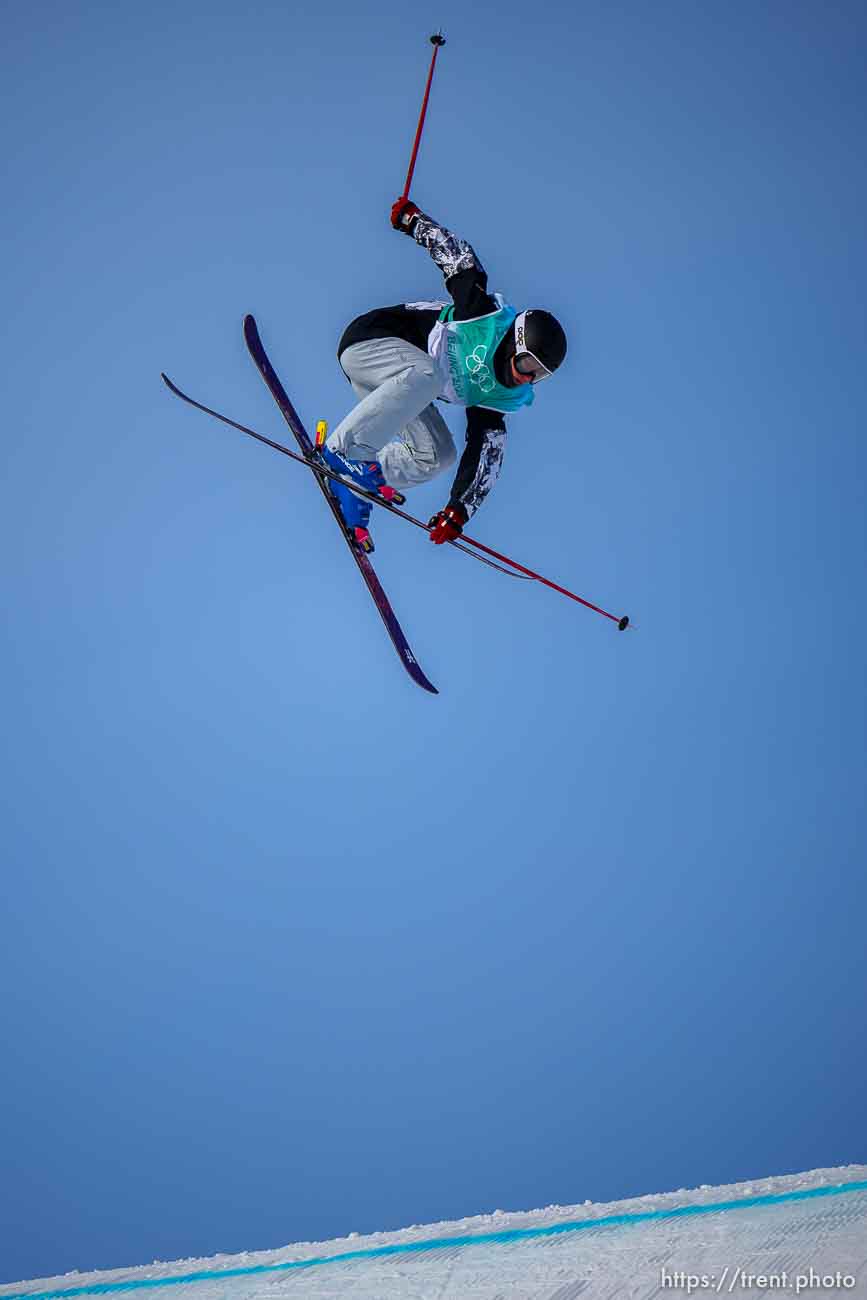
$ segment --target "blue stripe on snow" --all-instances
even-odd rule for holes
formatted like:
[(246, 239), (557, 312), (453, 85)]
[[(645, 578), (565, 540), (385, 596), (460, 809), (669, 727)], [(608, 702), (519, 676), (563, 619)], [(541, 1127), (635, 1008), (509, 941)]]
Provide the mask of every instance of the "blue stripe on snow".
[(575, 1220), (537, 1228), (513, 1229), (490, 1233), (418, 1240), (268, 1265), (245, 1266), (232, 1269), (211, 1269), (167, 1277), (85, 1285), (55, 1290), (6, 1293), (1, 1300), (57, 1300), (84, 1295), (107, 1295), (149, 1288), (155, 1288), (312, 1268), (324, 1265), (481, 1244), (502, 1244), (547, 1237), (601, 1227), (624, 1226), (813, 1199), (867, 1190), (867, 1180), (838, 1185), (737, 1199), (723, 1202), (687, 1205), (668, 1210), (609, 1215), (593, 1219)]

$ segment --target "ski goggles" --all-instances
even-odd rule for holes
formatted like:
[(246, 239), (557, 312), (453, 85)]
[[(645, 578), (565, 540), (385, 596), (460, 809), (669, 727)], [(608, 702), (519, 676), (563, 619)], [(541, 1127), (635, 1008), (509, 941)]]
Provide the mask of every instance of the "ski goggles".
[(525, 351), (517, 354), (514, 359), (515, 369), (522, 375), (530, 378), (531, 383), (535, 384), (551, 376), (553, 372), (547, 369), (532, 353)]

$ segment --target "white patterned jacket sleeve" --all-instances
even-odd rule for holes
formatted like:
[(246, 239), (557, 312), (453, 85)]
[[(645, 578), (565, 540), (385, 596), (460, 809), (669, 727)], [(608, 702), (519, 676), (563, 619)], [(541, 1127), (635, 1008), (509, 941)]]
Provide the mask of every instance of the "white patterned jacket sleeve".
[[(505, 447), (506, 433), (504, 422), (496, 413), (477, 408), (468, 408), (467, 440), (450, 494), (449, 505), (462, 505), (469, 519), (476, 512), (497, 480), (501, 469)], [(492, 419), (499, 420), (500, 428), (488, 427)]]
[(459, 272), (476, 269), (483, 270), (475, 252), (470, 244), (453, 233), (425, 214), (419, 214), (413, 225), (412, 231), (413, 239), (427, 250), (447, 281)]

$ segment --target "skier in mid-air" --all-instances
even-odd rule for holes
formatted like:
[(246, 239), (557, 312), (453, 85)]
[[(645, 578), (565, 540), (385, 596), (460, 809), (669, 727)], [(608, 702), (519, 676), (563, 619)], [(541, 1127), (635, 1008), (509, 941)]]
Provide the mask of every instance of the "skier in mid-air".
[[(516, 310), (498, 294), (487, 293), (487, 274), (472, 247), (418, 208), (409, 198), (437, 57), (446, 40), (441, 31), (429, 37), (433, 50), (405, 183), (391, 210), (391, 224), (426, 248), (443, 275), (451, 301), (417, 301), (376, 309), (352, 321), (339, 341), (338, 360), (360, 401), (326, 439), (326, 423), (318, 423), (314, 444), (270, 360), (252, 314), (244, 317), (244, 338), (251, 357), (298, 445), (297, 453), (185, 394), (163, 373), (163, 381), (178, 398), (312, 469), (404, 668), (415, 683), (432, 694), (438, 693), (419, 665), (368, 555), (374, 546), (368, 530), (372, 501), (391, 503), (396, 514), (425, 531), (436, 545), (447, 543), (509, 575), (534, 580), (615, 622), (621, 631), (630, 625), (626, 614), (620, 617), (469, 536), (456, 540), (499, 476), (505, 443), (505, 414), (533, 403), (535, 385), (552, 374), (563, 362), (567, 348), (565, 333), (556, 318), (543, 309)], [(400, 490), (424, 483), (453, 465), (458, 456), (448, 427), (433, 403), (440, 399), (467, 407), (466, 441), (447, 503), (427, 524), (398, 508), (405, 500)]]
[[(338, 349), (338, 362), (361, 400), (334, 429), (319, 450), (329, 468), (388, 501), (402, 502), (401, 489), (416, 486), (448, 469), (458, 458), (451, 432), (433, 403), (437, 398), (467, 407), (466, 443), (447, 503), (429, 522), (430, 539), (437, 544), (456, 539), (497, 480), (503, 457), (506, 429), (503, 415), (533, 403), (535, 385), (549, 376), (562, 364), (567, 346), (564, 330), (554, 316), (540, 308), (518, 312), (499, 295), (487, 293), (487, 274), (472, 247), (423, 212), (407, 198), (399, 198), (391, 209), (391, 224), (426, 248), (442, 273), (452, 303), (420, 301), (376, 309), (353, 320), (343, 333)], [(330, 485), (358, 548), (373, 551), (368, 525), (372, 504), (333, 480)]]

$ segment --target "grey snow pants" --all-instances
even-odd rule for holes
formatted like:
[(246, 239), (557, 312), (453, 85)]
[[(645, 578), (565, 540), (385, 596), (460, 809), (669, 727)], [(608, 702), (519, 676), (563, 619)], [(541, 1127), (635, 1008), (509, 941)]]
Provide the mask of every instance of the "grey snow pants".
[(339, 361), (360, 401), (327, 437), (328, 448), (350, 459), (379, 461), (386, 483), (396, 488), (414, 487), (443, 472), (455, 462), (457, 454), (450, 430), (433, 404), (442, 386), (432, 358), (416, 346), (395, 337), (359, 342), (344, 350)]

